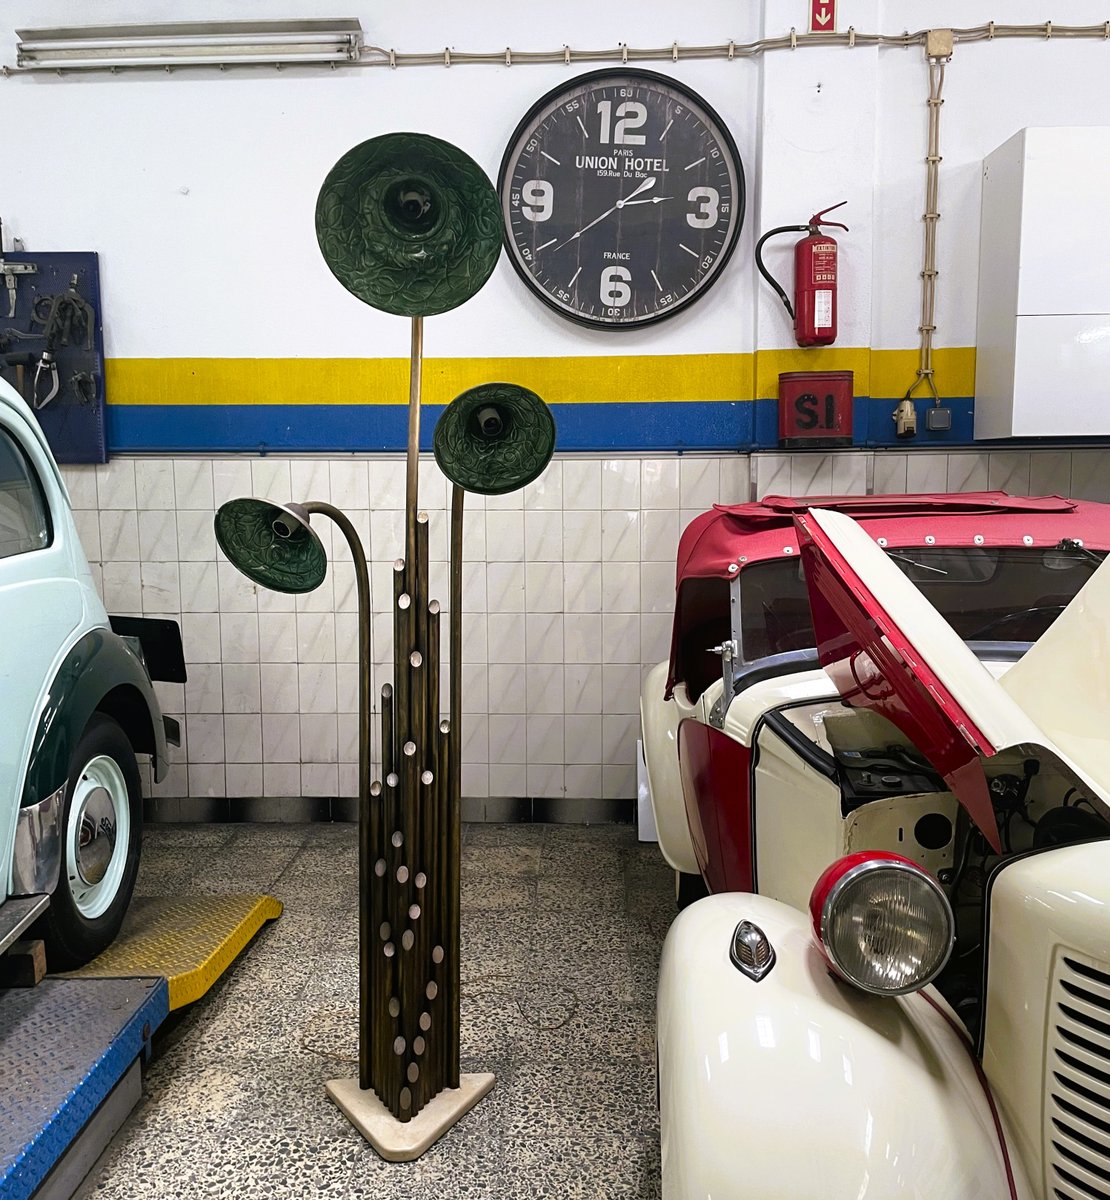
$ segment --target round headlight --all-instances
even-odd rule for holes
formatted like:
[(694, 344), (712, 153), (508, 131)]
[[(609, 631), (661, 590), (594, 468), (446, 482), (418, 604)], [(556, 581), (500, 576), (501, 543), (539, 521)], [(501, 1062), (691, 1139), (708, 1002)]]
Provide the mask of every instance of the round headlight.
[(815, 936), (830, 966), (844, 979), (868, 993), (897, 995), (919, 990), (935, 978), (946, 964), (954, 943), (955, 923), (949, 900), (935, 879), (917, 864), (901, 856), (875, 851), (852, 854), (835, 862), (820, 877), (811, 894), (810, 906)]

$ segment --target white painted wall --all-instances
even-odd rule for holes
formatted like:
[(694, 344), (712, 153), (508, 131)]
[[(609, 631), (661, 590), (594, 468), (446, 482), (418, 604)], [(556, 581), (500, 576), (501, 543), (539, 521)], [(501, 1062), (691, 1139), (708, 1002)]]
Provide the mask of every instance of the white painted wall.
[[(401, 127), (427, 131), (461, 144), (494, 176), (507, 140), (532, 101), (584, 67), (514, 65), (325, 71), (272, 69), (0, 79), (6, 143), (0, 215), (31, 249), (97, 248), (101, 253), (109, 356), (374, 356), (406, 353), (405, 324), (368, 310), (334, 282), (315, 247), (312, 214), (317, 188), (337, 156), (366, 137)], [(840, 345), (894, 348), (916, 346), (924, 175), (926, 70), (919, 49), (839, 48), (772, 53), (757, 61), (655, 63), (703, 93), (730, 125), (747, 164), (751, 200), (744, 242), (721, 282), (693, 310), (659, 327), (616, 335), (583, 331), (531, 300), (506, 262), (473, 302), (428, 324), (429, 355), (612, 354), (727, 352), (790, 346), (787, 316), (750, 265), (754, 235), (769, 225), (802, 222), (813, 211), (846, 197)], [(1110, 123), (1110, 43), (1004, 41), (958, 46), (948, 74), (943, 115), (938, 346), (974, 343), (980, 160), (1023, 125)], [(340, 9), (361, 19), (369, 41), (401, 50), (576, 47), (740, 42), (805, 26), (806, 0), (764, 0), (763, 6), (728, 3), (605, 5), (574, 0), (547, 6), (429, 0), (419, 6), (351, 2)], [(1041, 0), (975, 0), (840, 0), (840, 29), (894, 32), (933, 25), (1041, 21), (1052, 14)], [(71, 0), (7, 0), (0, 23), (0, 61), (14, 63), (15, 27), (63, 24), (76, 18)], [(163, 15), (178, 19), (261, 15), (257, 4), (197, 0)], [(136, 0), (102, 0), (85, 20), (142, 20), (158, 14)], [(285, 0), (265, 5), (267, 17), (334, 15), (333, 0)], [(1070, 0), (1066, 18), (1074, 23), (1104, 20), (1099, 0)]]

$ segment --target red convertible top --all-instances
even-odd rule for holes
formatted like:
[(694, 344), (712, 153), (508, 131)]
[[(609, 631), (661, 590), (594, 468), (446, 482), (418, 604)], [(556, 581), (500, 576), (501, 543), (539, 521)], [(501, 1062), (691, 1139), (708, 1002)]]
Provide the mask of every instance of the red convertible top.
[(1023, 497), (990, 491), (966, 493), (804, 497), (766, 496), (762, 501), (738, 505), (720, 505), (694, 519), (683, 532), (677, 555), (676, 597), (667, 696), (684, 674), (678, 661), (684, 630), (706, 621), (708, 596), (698, 580), (730, 580), (753, 563), (799, 552), (794, 516), (815, 507), (847, 513), (881, 544), (897, 547), (932, 544), (925, 539), (934, 538), (939, 545), (1048, 546), (1070, 537), (1093, 549), (1110, 550), (1110, 505), (1055, 496)]

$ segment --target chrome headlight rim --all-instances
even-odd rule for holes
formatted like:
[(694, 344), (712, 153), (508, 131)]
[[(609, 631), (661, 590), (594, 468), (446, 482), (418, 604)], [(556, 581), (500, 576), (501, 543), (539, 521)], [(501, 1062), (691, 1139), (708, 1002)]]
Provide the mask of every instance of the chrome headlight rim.
[[(926, 987), (938, 977), (949, 962), (956, 940), (955, 918), (948, 897), (936, 879), (919, 864), (903, 856), (886, 852), (862, 852), (859, 861), (843, 870), (830, 886), (822, 901), (815, 928), (821, 950), (836, 974), (856, 989), (870, 995), (885, 997), (909, 995)], [(890, 870), (912, 873), (913, 877), (930, 888), (940, 903), (948, 924), (945, 950), (931, 971), (900, 987), (879, 987), (859, 979), (846, 969), (834, 950), (829, 931), (829, 923), (837, 902), (849, 885), (865, 874)], [(826, 877), (843, 864), (845, 859), (839, 859), (824, 872), (814, 889), (815, 899)]]

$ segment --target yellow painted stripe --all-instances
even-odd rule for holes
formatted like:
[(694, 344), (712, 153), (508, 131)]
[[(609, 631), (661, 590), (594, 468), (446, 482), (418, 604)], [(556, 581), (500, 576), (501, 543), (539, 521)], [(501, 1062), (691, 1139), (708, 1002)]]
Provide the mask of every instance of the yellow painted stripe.
[[(776, 397), (780, 371), (852, 370), (855, 395), (900, 397), (914, 381), (918, 351), (831, 347), (730, 354), (425, 359), (424, 402), (444, 405), (462, 391), (484, 382), (508, 381), (529, 387), (551, 404), (734, 401)], [(396, 358), (350, 359), (118, 358), (106, 362), (106, 390), (112, 405), (405, 404), (408, 394), (408, 359)], [(934, 353), (937, 386), (942, 396), (969, 396), (974, 386), (974, 347), (938, 349)]]
[[(340, 404), (406, 404), (408, 397), (408, 359), (111, 359), (106, 364), (106, 391), (114, 405)], [(423, 396), (426, 403), (446, 404), (462, 391), (482, 383), (506, 380), (532, 389), (549, 403), (732, 400), (751, 397), (751, 354), (551, 357), (543, 358), (431, 358), (424, 362)]]
[[(915, 381), (919, 358), (918, 350), (872, 350), (871, 356), (870, 395), (878, 397), (902, 397)], [(937, 348), (933, 352), (933, 368), (937, 389), (942, 398), (974, 396), (976, 347)], [(915, 397), (927, 398), (928, 394), (923, 385), (914, 392)]]
[[(844, 348), (835, 346), (822, 348), (758, 351), (755, 356), (756, 398), (778, 398), (778, 373), (793, 371), (854, 371), (853, 389), (855, 395), (888, 398), (902, 397), (915, 382), (919, 358), (919, 350), (895, 349)], [(934, 377), (941, 397), (966, 397), (974, 394), (975, 347), (936, 348), (933, 352)], [(923, 398), (929, 394), (921, 385), (914, 394)]]

